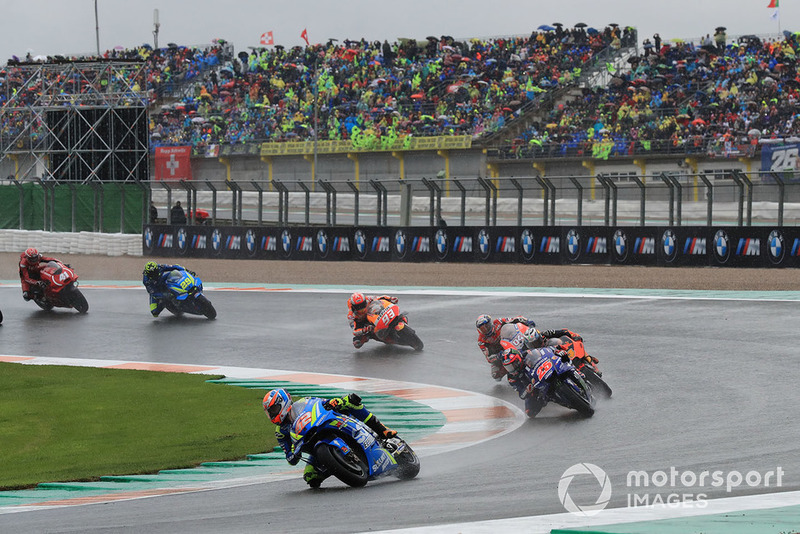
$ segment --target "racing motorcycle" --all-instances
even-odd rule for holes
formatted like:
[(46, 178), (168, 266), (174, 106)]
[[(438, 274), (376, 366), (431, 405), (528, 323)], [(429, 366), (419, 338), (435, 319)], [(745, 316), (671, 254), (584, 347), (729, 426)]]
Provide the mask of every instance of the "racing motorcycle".
[(526, 350), (523, 370), (525, 378), (534, 388), (540, 392), (545, 405), (551, 401), (555, 402), (567, 408), (577, 410), (582, 416), (591, 417), (594, 413), (595, 400), (593, 396), (591, 386), (587, 385), (583, 376), (570, 362), (568, 358), (557, 355), (552, 347), (546, 346), (539, 349)]
[[(572, 365), (583, 374), (586, 380), (592, 388), (607, 397), (612, 396), (612, 390), (602, 377), (602, 373), (596, 365), (596, 359), (588, 355), (582, 340), (574, 340), (567, 336), (557, 338), (551, 338), (547, 340), (547, 345), (553, 347), (557, 346), (561, 349), (566, 351), (570, 358)], [(509, 343), (519, 350), (536, 348), (529, 342), (533, 328), (521, 323), (509, 323), (502, 326), (500, 332), (501, 340)]]
[(184, 313), (199, 315), (203, 315), (209, 319), (215, 319), (217, 313), (213, 305), (204, 295), (202, 282), (200, 278), (188, 271), (182, 270), (172, 270), (162, 274), (162, 281), (166, 289), (162, 297), (166, 309), (178, 317)]
[(416, 333), (408, 324), (406, 313), (400, 311), (398, 305), (382, 299), (374, 299), (366, 310), (367, 319), (373, 327), (372, 334), (374, 338), (386, 344), (393, 344), (409, 346), (418, 352), (425, 346)]
[(413, 479), (420, 470), (419, 459), (409, 445), (399, 437), (380, 438), (362, 422), (357, 419), (326, 408), (322, 398), (307, 398), (302, 406), (294, 405), (302, 410), (292, 423), (291, 434), (294, 458), (310, 463), (309, 454), (314, 456), (316, 469), (324, 476), (332, 475), (349, 486), (360, 487), (372, 480), (391, 475), (403, 480)]
[(32, 285), (30, 291), (34, 302), (42, 309), (48, 311), (55, 307), (73, 308), (82, 314), (87, 313), (89, 308), (86, 298), (78, 288), (78, 275), (71, 266), (58, 260), (52, 260), (41, 265), (39, 271), (40, 279), (37, 283)]

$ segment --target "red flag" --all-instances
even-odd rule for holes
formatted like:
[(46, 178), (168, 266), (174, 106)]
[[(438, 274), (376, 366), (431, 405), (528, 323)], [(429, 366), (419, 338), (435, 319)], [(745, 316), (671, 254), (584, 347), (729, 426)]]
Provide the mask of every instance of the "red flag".
[(770, 2), (768, 6), (766, 7), (771, 8), (778, 8), (779, 6), (779, 0), (770, 0)]
[(262, 34), (260, 40), (260, 44), (265, 45), (273, 45), (274, 43), (273, 31), (269, 31)]
[(190, 159), (191, 153), (191, 147), (187, 146), (181, 146), (179, 147), (156, 147), (155, 152), (155, 176), (156, 180), (173, 181), (184, 180), (191, 180), (192, 176)]
[(310, 43), (309, 42), (307, 30), (305, 28), (301, 34), (301, 38), (303, 38), (307, 45), (307, 47)]

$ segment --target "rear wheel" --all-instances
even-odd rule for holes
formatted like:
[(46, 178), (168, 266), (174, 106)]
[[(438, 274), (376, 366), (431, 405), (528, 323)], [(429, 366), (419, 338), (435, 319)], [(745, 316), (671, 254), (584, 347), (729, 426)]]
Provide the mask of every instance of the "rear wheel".
[(367, 484), (369, 473), (366, 463), (352, 450), (346, 454), (340, 449), (327, 443), (319, 443), (315, 448), (315, 455), (318, 461), (325, 466), (328, 471), (344, 483), (353, 487), (360, 487)]
[(205, 316), (209, 319), (215, 319), (217, 314), (216, 310), (210, 301), (203, 295), (198, 295), (195, 299), (195, 304), (198, 310)]

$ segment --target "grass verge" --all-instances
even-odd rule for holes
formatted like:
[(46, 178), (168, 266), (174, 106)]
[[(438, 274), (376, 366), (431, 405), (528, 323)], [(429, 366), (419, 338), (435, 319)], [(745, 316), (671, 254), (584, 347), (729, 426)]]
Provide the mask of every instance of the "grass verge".
[(30, 487), (40, 482), (96, 480), (99, 476), (152, 473), (162, 469), (191, 467), (203, 462), (239, 459), (248, 454), (272, 450), (276, 443), (272, 426), (260, 406), (264, 391), (206, 383), (213, 376), (66, 366), (26, 365), (0, 362), (0, 456), (3, 466), (0, 472), (0, 490)]

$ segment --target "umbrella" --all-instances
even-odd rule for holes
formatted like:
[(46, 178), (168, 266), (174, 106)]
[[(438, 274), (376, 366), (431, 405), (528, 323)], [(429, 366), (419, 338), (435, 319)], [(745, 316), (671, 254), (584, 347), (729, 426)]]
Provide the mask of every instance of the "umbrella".
[(580, 22), (574, 25), (575, 28), (582, 28), (587, 27), (587, 24)]
[(760, 137), (762, 135), (761, 134), (760, 130), (754, 128), (752, 129), (751, 129), (746, 133), (750, 136), (756, 137)]
[(597, 29), (590, 27), (586, 30), (589, 35), (595, 35), (599, 34), (599, 31)]
[(555, 22), (551, 24), (553, 25), (551, 26), (559, 27), (563, 26), (563, 24), (559, 22)]
[(555, 30), (555, 27), (548, 25), (541, 25), (536, 29), (543, 31), (551, 31)]
[(720, 32), (726, 31), (727, 28), (722, 26), (720, 26), (715, 28), (715, 31)]
[(608, 26), (613, 27), (617, 27), (620, 25), (616, 23), (609, 23)]
[(693, 119), (695, 120), (691, 121), (691, 124), (696, 125), (705, 125), (706, 123), (703, 119), (697, 118), (699, 119)]

